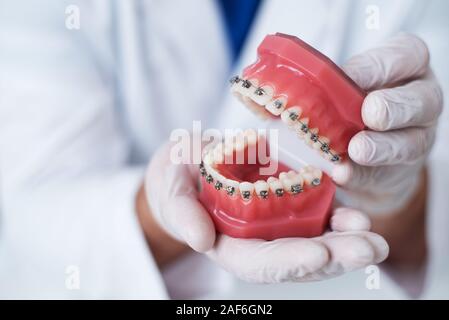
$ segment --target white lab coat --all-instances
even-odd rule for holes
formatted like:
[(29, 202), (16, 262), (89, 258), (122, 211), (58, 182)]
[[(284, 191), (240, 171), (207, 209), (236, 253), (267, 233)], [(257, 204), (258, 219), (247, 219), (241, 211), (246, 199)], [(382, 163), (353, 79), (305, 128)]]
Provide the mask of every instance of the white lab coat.
[[(201, 119), (204, 127), (247, 125), (255, 122), (254, 117), (232, 99), (225, 88), (230, 66), (228, 51), (219, 13), (214, 1), (199, 0), (141, 1), (96, 0), (42, 1), (16, 1), (0, 1), (0, 298), (165, 298), (169, 297), (198, 298), (345, 298), (403, 298), (405, 293), (386, 277), (382, 277), (381, 290), (366, 290), (363, 271), (320, 283), (259, 286), (243, 284), (217, 268), (201, 255), (192, 255), (160, 273), (146, 245), (134, 213), (134, 198), (146, 164), (152, 153), (174, 128), (191, 128), (192, 120)], [(340, 63), (350, 56), (401, 30), (419, 33), (430, 45), (435, 70), (448, 93), (449, 73), (444, 58), (449, 50), (447, 41), (448, 27), (444, 20), (449, 4), (443, 0), (426, 1), (350, 0), (326, 1), (266, 0), (260, 10), (237, 69), (253, 60), (256, 46), (266, 33), (279, 31), (298, 35)], [(440, 169), (449, 156), (443, 145), (449, 126), (442, 120), (441, 133), (432, 157), (429, 226), (431, 253), (424, 297), (449, 297), (449, 264), (444, 249), (449, 244), (447, 212), (449, 205), (444, 193), (449, 183), (447, 173)], [(380, 30), (367, 30), (364, 26), (367, 4), (380, 7)], [(75, 4), (80, 10), (80, 30), (70, 30), (65, 27), (65, 8)]]

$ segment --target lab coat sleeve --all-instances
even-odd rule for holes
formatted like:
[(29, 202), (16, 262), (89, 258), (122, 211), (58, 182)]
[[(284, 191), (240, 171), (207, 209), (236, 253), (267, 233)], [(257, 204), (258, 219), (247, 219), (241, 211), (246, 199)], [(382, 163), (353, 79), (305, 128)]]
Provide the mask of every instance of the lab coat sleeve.
[[(113, 84), (113, 74), (107, 70), (94, 44), (89, 42), (86, 33), (96, 32), (92, 27), (72, 31), (65, 27), (65, 3), (61, 1), (38, 2), (34, 5), (26, 1), (3, 1), (0, 5), (0, 226), (0, 297), (9, 298), (166, 298), (166, 292), (157, 267), (147, 247), (134, 211), (135, 194), (143, 176), (144, 168), (128, 166), (129, 146), (115, 108), (116, 103)], [(37, 6), (43, 6), (46, 10), (38, 10)]]

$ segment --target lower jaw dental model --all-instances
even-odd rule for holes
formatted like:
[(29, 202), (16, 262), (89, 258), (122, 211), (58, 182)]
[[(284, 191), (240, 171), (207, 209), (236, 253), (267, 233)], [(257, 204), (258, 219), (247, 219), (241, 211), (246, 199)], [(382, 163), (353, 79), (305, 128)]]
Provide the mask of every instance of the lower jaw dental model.
[[(310, 165), (304, 166), (296, 171), (281, 162), (276, 162), (276, 171), (270, 176), (260, 174), (268, 163), (259, 161), (260, 148), (268, 149), (268, 141), (253, 130), (247, 130), (228, 141), (207, 147), (204, 151), (200, 171), (200, 200), (210, 214), (219, 232), (238, 238), (253, 238), (269, 240), (288, 237), (312, 237), (321, 235), (327, 229), (336, 188), (330, 177), (320, 169)], [(267, 118), (279, 119), (309, 146), (331, 163), (345, 162), (349, 140), (365, 127), (361, 118), (361, 106), (366, 94), (328, 58), (296, 37), (278, 33), (266, 36), (258, 48), (258, 58), (255, 63), (245, 68), (241, 77), (237, 76), (231, 79), (231, 91), (253, 112)], [(277, 160), (270, 159), (270, 167)]]

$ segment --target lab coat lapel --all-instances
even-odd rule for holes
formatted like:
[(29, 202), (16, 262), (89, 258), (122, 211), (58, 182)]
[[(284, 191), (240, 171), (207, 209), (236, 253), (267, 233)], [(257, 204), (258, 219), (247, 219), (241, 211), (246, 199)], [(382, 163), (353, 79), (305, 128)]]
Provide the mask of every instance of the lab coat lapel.
[(183, 0), (159, 1), (117, 1), (117, 11), (120, 17), (117, 24), (119, 39), (118, 43), (120, 62), (121, 99), (129, 125), (129, 132), (136, 144), (135, 160), (139, 161), (148, 158), (147, 150), (153, 151), (164, 140), (168, 138), (172, 130), (178, 128), (192, 130), (192, 120), (203, 120), (205, 124), (212, 120), (214, 113), (211, 109), (221, 98), (224, 80), (228, 72), (229, 58), (221, 22), (220, 12), (213, 1), (192, 0), (187, 2)]

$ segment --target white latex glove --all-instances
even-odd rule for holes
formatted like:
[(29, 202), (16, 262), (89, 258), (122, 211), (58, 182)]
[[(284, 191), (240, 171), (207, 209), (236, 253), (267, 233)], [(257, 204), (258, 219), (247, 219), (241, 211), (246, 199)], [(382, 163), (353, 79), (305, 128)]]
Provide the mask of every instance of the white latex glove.
[(291, 281), (303, 281), (320, 280), (383, 261), (388, 255), (388, 245), (382, 237), (369, 231), (371, 222), (365, 215), (355, 210), (343, 208), (335, 210), (331, 222), (331, 231), (322, 236), (314, 238), (288, 238), (271, 241), (238, 239), (216, 234), (213, 223), (208, 213), (197, 200), (197, 166), (171, 164), (169, 157), (170, 145), (165, 145), (154, 156), (147, 171), (145, 186), (148, 202), (153, 214), (158, 222), (165, 230), (178, 239), (185, 242), (197, 251), (204, 252), (219, 265), (240, 278), (248, 281), (260, 283), (273, 283)]
[(344, 204), (360, 209), (368, 213), (385, 213), (397, 210), (404, 206), (413, 194), (420, 180), (420, 174), (434, 141), (437, 121), (442, 109), (443, 102), (442, 91), (429, 66), (429, 52), (424, 42), (413, 35), (400, 34), (389, 41), (382, 46), (353, 57), (342, 69), (361, 87), (370, 92), (362, 105), (362, 118), (368, 129), (353, 137), (349, 145), (349, 155), (352, 161), (335, 167), (333, 174), (334, 180), (345, 188), (342, 199)]

